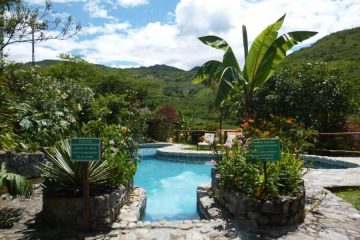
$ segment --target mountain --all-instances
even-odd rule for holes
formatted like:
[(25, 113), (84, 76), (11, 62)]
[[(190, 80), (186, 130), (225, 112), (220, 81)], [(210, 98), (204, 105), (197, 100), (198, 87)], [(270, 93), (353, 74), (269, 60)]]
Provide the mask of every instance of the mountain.
[(168, 71), (182, 72), (185, 70), (180, 69), (170, 66), (162, 64), (161, 65), (157, 64), (152, 66), (146, 67), (140, 67), (139, 69), (149, 70), (153, 70)]
[(288, 57), (287, 61), (293, 62), (316, 61), (332, 62), (341, 61), (360, 61), (360, 45), (359, 41), (360, 37), (360, 27), (356, 27), (358, 28), (349, 29), (330, 34), (319, 40), (311, 46), (306, 48), (303, 48), (295, 52)]
[(200, 66), (196, 66), (194, 67), (190, 70), (188, 71), (198, 71), (200, 68)]
[(283, 63), (282, 66), (286, 66), (293, 67), (310, 62), (311, 63), (322, 62), (326, 62), (329, 66), (337, 68), (343, 72), (345, 78), (355, 82), (356, 84), (360, 86), (360, 41), (359, 43), (360, 35), (360, 26), (355, 28), (336, 32), (324, 37), (309, 47), (301, 49), (289, 55)]
[[(84, 71), (89, 72), (84, 74), (87, 83), (96, 90), (105, 93), (120, 93), (128, 89), (132, 89), (141, 93), (145, 102), (150, 106), (157, 107), (165, 105), (169, 105), (186, 113), (192, 113), (194, 110), (198, 122), (203, 122), (203, 125), (198, 125), (199, 128), (208, 128), (208, 124), (217, 125), (218, 112), (209, 112), (209, 107), (214, 100), (214, 93), (200, 85), (193, 85), (191, 82), (195, 75), (199, 67), (195, 67), (189, 71), (185, 71), (177, 68), (165, 65), (156, 65), (148, 67), (130, 68), (126, 69), (112, 68), (101, 65), (87, 63), (87, 71), (85, 66), (77, 67), (73, 68), (72, 72)], [(321, 39), (309, 47), (301, 49), (289, 55), (282, 65), (293, 68), (308, 62), (327, 62), (331, 66), (338, 68), (344, 72), (344, 77), (360, 88), (360, 41), (360, 27), (334, 33)], [(51, 60), (45, 60), (36, 63), (45, 69), (53, 65), (61, 64), (61, 61)]]

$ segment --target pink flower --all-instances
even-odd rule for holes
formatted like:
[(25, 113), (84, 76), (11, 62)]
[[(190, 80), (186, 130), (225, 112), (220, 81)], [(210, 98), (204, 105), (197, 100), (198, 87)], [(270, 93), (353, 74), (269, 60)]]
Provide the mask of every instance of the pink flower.
[(244, 138), (244, 136), (242, 132), (239, 132), (237, 135), (238, 140), (239, 139)]
[(231, 148), (232, 147), (232, 143), (229, 141), (227, 141), (224, 145), (225, 148)]

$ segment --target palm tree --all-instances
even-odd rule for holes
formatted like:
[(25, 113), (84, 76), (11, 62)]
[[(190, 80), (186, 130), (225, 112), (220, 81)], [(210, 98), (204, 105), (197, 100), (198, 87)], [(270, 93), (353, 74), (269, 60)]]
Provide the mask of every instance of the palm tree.
[(1, 165), (0, 172), (0, 190), (6, 187), (9, 194), (13, 196), (22, 195), (26, 197), (28, 197), (32, 194), (33, 190), (33, 189), (30, 182), (24, 177), (20, 175), (13, 173), (12, 173), (7, 172), (4, 161)]
[(303, 31), (288, 32), (278, 37), (278, 32), (284, 21), (285, 15), (284, 15), (274, 23), (265, 28), (255, 39), (248, 52), (248, 44), (246, 26), (242, 27), (244, 49), (245, 63), (243, 69), (241, 69), (232, 49), (227, 42), (219, 37), (210, 35), (198, 38), (205, 44), (214, 48), (224, 51), (223, 61), (211, 60), (203, 64), (198, 71), (193, 83), (200, 83), (209, 78), (213, 78), (218, 82), (217, 87), (215, 104), (220, 108), (224, 102), (231, 96), (232, 91), (241, 91), (245, 108), (245, 115), (252, 118), (255, 113), (253, 100), (255, 92), (265, 84), (268, 79), (272, 76), (276, 68), (286, 57), (286, 52), (299, 43), (317, 34), (317, 32)]

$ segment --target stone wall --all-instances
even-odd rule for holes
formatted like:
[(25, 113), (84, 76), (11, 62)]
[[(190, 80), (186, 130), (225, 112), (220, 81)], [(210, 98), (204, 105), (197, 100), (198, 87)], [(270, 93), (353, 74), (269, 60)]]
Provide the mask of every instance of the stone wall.
[(299, 187), (299, 191), (292, 196), (282, 197), (274, 201), (261, 201), (257, 199), (248, 197), (241, 193), (233, 191), (222, 190), (218, 188), (218, 179), (220, 176), (216, 174), (214, 170), (212, 172), (212, 189), (215, 193), (215, 199), (231, 213), (240, 218), (245, 218), (251, 221), (256, 227), (282, 227), (296, 225), (302, 223), (305, 217), (305, 191), (303, 182)]
[(11, 172), (19, 174), (26, 177), (27, 178), (33, 178), (40, 177), (40, 171), (36, 166), (40, 163), (45, 163), (46, 159), (44, 154), (40, 152), (30, 153), (19, 153), (7, 151), (6, 152), (2, 151), (0, 151), (0, 165), (2, 162), (6, 162), (6, 167), (9, 172)]
[[(43, 199), (42, 218), (48, 223), (60, 227), (71, 229), (80, 229), (84, 227), (83, 218), (83, 199), (79, 197), (80, 198), (53, 197), (49, 197), (44, 195)], [(111, 193), (92, 197), (90, 197), (90, 226), (93, 228), (99, 228), (110, 227), (113, 221), (115, 221), (122, 207), (128, 199), (133, 186), (131, 184), (125, 188), (124, 185)]]

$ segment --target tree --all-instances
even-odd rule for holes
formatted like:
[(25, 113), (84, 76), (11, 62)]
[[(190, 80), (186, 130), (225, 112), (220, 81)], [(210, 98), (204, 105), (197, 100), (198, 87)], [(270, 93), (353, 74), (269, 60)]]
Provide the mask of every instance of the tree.
[(199, 83), (209, 78), (213, 78), (218, 82), (215, 102), (218, 107), (221, 107), (225, 100), (228, 99), (233, 91), (242, 93), (246, 117), (252, 117), (255, 115), (254, 108), (254, 93), (263, 86), (266, 81), (273, 75), (274, 71), (279, 64), (286, 56), (286, 52), (299, 43), (315, 35), (317, 32), (304, 31), (288, 32), (278, 37), (278, 32), (284, 22), (285, 14), (279, 20), (265, 28), (255, 39), (249, 51), (248, 44), (246, 27), (243, 25), (243, 36), (245, 63), (243, 69), (241, 69), (232, 49), (227, 42), (219, 37), (210, 35), (199, 38), (203, 43), (216, 49), (222, 50), (225, 52), (223, 56), (223, 61), (210, 60), (201, 66), (193, 82)]
[[(74, 23), (71, 16), (69, 16), (64, 20), (60, 17), (56, 16), (52, 10), (52, 5), (50, 1), (45, 1), (45, 6), (43, 9), (39, 8), (31, 8), (22, 1), (20, 0), (0, 0), (0, 50), (1, 52), (9, 45), (16, 43), (29, 42), (33, 41), (38, 42), (53, 39), (58, 39), (63, 40), (73, 36), (79, 32), (82, 26)], [(35, 39), (31, 39), (33, 35)]]

